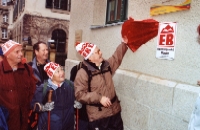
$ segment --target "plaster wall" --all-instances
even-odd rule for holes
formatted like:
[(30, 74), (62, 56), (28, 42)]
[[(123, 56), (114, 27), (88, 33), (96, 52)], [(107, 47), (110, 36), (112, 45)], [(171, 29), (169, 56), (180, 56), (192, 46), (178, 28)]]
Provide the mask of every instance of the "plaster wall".
[(25, 6), (25, 11), (28, 13), (29, 12), (34, 15), (34, 14), (38, 15), (37, 14), (42, 16), (43, 17), (55, 18), (56, 20), (56, 18), (59, 19), (69, 20), (70, 19), (70, 15), (65, 15), (70, 13), (67, 11), (62, 11), (64, 12), (60, 11), (58, 13), (58, 9), (56, 13), (55, 9), (54, 12), (52, 9), (46, 8), (46, 0), (26, 0), (25, 3), (26, 1)]
[[(140, 47), (136, 52), (128, 51), (125, 56), (122, 63), (114, 77), (116, 91), (121, 99), (122, 109), (122, 114), (126, 130), (187, 130), (187, 127), (191, 113), (194, 108), (194, 104), (200, 90), (200, 89), (196, 84), (200, 77), (200, 58), (199, 60), (200, 52), (200, 47), (198, 40), (197, 26), (199, 25), (200, 17), (199, 6), (200, 8), (200, 0), (191, 0), (191, 9), (187, 11), (183, 11), (161, 15), (155, 16), (150, 16), (150, 7), (155, 4), (177, 5), (182, 3), (186, 0), (169, 0), (171, 1), (163, 0), (128, 0), (128, 16), (132, 17), (136, 20), (141, 20), (149, 18), (152, 18), (160, 22), (177, 22), (177, 31), (175, 51), (175, 59), (171, 61), (167, 60), (162, 60), (156, 59), (156, 51), (157, 37), (156, 37)], [(91, 25), (105, 25), (106, 9), (106, 0), (101, 0), (104, 2), (96, 4), (99, 0), (90, 0), (86, 2), (83, 0), (78, 1), (72, 1), (69, 34), (69, 43), (68, 58), (66, 61), (66, 77), (69, 78), (69, 73), (72, 66), (76, 64), (82, 59), (76, 52), (74, 47), (75, 37), (75, 31), (80, 29), (83, 30), (82, 37), (82, 41), (88, 41), (97, 44), (103, 53), (104, 58), (111, 56), (115, 49), (121, 42), (121, 25), (112, 26), (108, 26), (101, 28), (91, 29)], [(101, 11), (97, 11), (98, 8), (101, 7)]]
[[(129, 1), (128, 12), (128, 16), (132, 17), (136, 20), (141, 20), (149, 18), (152, 18), (160, 22), (177, 22), (177, 31), (175, 51), (175, 59), (171, 61), (167, 60), (160, 60), (155, 58), (156, 52), (157, 37), (156, 37), (140, 47), (136, 52), (128, 51), (125, 56), (122, 64), (119, 68), (124, 69), (131, 71), (135, 71), (162, 78), (191, 84), (196, 86), (196, 82), (200, 77), (200, 65), (199, 67), (200, 61), (199, 57), (200, 55), (200, 46), (198, 42), (198, 38), (197, 27), (199, 25), (200, 17), (199, 18), (200, 13), (198, 10), (200, 6), (200, 1), (194, 0), (191, 3), (191, 9), (188, 11), (183, 11), (162, 15), (154, 16), (150, 16), (150, 6), (157, 4), (161, 4), (160, 0), (150, 1), (148, 2), (144, 0), (138, 0), (134, 1)], [(69, 59), (73, 59), (80, 60), (80, 58), (76, 53), (74, 46), (75, 38), (75, 31), (79, 29), (83, 29), (82, 41), (88, 41), (97, 44), (101, 49), (105, 58), (108, 58), (114, 51), (117, 46), (121, 41), (121, 25), (112, 26), (103, 28), (94, 29), (90, 29), (91, 25), (103, 25), (106, 23), (102, 22), (97, 23), (93, 13), (97, 12), (95, 6), (97, 6), (95, 3), (98, 0), (90, 0), (90, 2), (79, 1), (81, 2), (72, 1), (71, 20), (69, 33), (69, 47), (71, 48), (68, 53)], [(167, 4), (179, 4), (185, 1), (183, 0), (167, 2)], [(105, 19), (106, 13), (104, 12), (97, 16)], [(106, 10), (105, 6), (100, 10)], [(98, 6), (103, 6), (99, 3)], [(104, 5), (106, 3), (102, 2)]]

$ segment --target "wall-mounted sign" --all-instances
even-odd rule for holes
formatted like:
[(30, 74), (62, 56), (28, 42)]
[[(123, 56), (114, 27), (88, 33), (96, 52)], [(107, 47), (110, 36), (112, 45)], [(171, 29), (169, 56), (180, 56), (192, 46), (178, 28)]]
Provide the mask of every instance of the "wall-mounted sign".
[(186, 0), (185, 2), (179, 5), (154, 5), (151, 7), (150, 8), (150, 15), (152, 15), (150, 16), (163, 14), (170, 13), (179, 11), (188, 10), (190, 9), (191, 0)]
[(177, 23), (175, 22), (167, 22), (163, 23), (159, 23), (158, 36), (157, 47), (156, 54), (156, 58), (161, 59), (172, 60), (174, 59), (175, 51), (176, 36), (176, 32), (177, 28), (176, 30)]
[(75, 33), (75, 43), (78, 42), (82, 42), (82, 30), (76, 30)]

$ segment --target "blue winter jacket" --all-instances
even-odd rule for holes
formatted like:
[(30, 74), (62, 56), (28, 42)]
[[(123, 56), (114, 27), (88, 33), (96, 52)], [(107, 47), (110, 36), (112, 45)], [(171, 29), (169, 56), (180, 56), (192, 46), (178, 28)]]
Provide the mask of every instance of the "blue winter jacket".
[[(46, 91), (46, 95), (45, 97), (48, 97), (48, 94), (49, 90), (53, 90), (52, 97), (52, 101), (54, 101), (54, 109), (50, 111), (50, 128), (52, 130), (74, 130), (74, 102), (75, 98), (74, 94), (73, 83), (70, 81), (66, 81), (60, 86), (62, 87), (58, 87), (52, 83), (52, 82), (49, 78), (48, 83), (48, 85)], [(47, 130), (48, 126), (48, 112), (49, 114), (48, 110), (47, 112), (41, 112), (39, 118), (38, 125), (38, 129), (41, 130)], [(43, 103), (44, 105), (47, 101), (47, 98), (45, 98), (45, 102), (44, 100)]]
[(5, 107), (1, 106), (0, 107), (0, 130), (8, 130), (7, 121), (6, 121), (8, 117), (9, 114), (7, 109)]

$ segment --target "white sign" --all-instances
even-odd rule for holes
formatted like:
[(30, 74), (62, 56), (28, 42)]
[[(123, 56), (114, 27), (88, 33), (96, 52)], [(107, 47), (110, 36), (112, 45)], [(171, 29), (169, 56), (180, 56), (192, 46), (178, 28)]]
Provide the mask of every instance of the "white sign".
[(174, 59), (175, 51), (176, 36), (176, 32), (177, 28), (176, 30), (177, 23), (175, 22), (167, 22), (163, 23), (159, 23), (158, 36), (157, 46), (156, 53), (156, 58), (161, 59), (173, 60)]

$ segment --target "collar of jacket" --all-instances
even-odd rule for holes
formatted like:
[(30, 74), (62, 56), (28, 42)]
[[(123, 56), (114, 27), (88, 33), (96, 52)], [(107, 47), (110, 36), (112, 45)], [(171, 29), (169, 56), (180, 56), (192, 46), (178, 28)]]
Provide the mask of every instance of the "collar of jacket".
[(32, 62), (32, 66), (34, 73), (34, 74), (38, 80), (40, 83), (41, 81), (41, 80), (40, 76), (39, 71), (36, 64), (37, 62), (36, 63), (36, 58), (35, 56)]
[[(37, 61), (35, 56), (32, 61), (32, 67), (35, 75), (37, 79), (41, 82), (40, 74), (38, 69), (37, 66)], [(46, 63), (50, 62), (48, 59)]]
[[(37, 68), (37, 63), (38, 65), (37, 60), (35, 56), (32, 61), (32, 67), (34, 68), (39, 72)], [(50, 60), (47, 60), (46, 63), (50, 62)]]
[[(84, 64), (87, 66), (88, 70), (93, 71), (97, 71), (98, 70), (99, 71), (98, 65), (97, 67), (96, 64), (91, 62), (88, 60), (84, 60)], [(101, 70), (107, 69), (108, 65), (109, 67), (109, 62), (105, 60), (102, 61)]]
[[(4, 73), (5, 72), (13, 72), (13, 70), (11, 66), (9, 64), (6, 57), (5, 56), (2, 62), (3, 66)], [(18, 66), (17, 69), (25, 69), (24, 65), (20, 62), (19, 64), (18, 62)]]
[[(58, 87), (58, 85), (54, 84), (51, 79), (48, 79), (48, 86), (52, 88), (54, 90), (56, 90)], [(60, 88), (64, 82), (63, 82), (59, 84)]]

